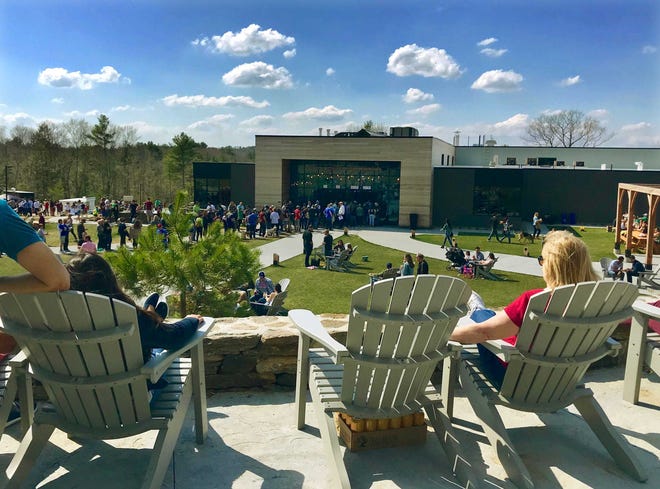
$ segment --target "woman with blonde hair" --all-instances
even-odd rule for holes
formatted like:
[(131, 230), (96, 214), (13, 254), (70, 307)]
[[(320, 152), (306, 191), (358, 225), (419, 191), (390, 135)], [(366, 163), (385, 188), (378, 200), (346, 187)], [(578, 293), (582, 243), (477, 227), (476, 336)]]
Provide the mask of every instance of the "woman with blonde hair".
[[(478, 309), (472, 312), (471, 317), (476, 323), (456, 328), (449, 339), (465, 344), (481, 343), (490, 340), (502, 339), (511, 344), (515, 344), (518, 331), (522, 324), (529, 300), (534, 295), (545, 290), (553, 290), (558, 287), (580, 282), (595, 281), (599, 279), (598, 275), (594, 272), (588, 250), (584, 242), (568, 231), (551, 231), (545, 238), (541, 256), (537, 258), (542, 267), (543, 277), (546, 284), (546, 289), (534, 289), (526, 291), (502, 310), (496, 313), (487, 309)], [(497, 358), (484, 348), (478, 345), (481, 356), (486, 356), (495, 361), (493, 366), (499, 368), (498, 376), (504, 374), (503, 364), (497, 364)]]

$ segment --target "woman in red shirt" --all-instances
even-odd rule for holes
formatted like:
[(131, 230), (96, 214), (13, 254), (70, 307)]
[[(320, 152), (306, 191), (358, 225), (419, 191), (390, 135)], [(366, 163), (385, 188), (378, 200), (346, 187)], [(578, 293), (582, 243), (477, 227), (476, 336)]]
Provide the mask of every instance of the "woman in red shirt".
[[(560, 286), (582, 282), (599, 280), (598, 276), (594, 271), (588, 250), (584, 242), (568, 231), (552, 231), (546, 236), (539, 262), (543, 270), (543, 277), (546, 284), (546, 290), (552, 290)], [(522, 324), (527, 306), (531, 297), (545, 289), (532, 289), (522, 294), (502, 310), (496, 313), (490, 310), (481, 309), (473, 312), (471, 317), (476, 323), (456, 328), (449, 339), (465, 344), (481, 343), (490, 340), (503, 339), (511, 344), (515, 344), (517, 333)], [(478, 349), (482, 355), (493, 355), (484, 348)], [(503, 375), (502, 365), (500, 364), (500, 375)]]

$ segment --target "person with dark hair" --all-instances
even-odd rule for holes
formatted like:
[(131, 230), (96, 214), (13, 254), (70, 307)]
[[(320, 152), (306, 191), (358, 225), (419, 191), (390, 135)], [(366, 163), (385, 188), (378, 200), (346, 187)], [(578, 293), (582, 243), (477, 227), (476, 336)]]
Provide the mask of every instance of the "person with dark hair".
[(164, 323), (162, 317), (158, 315), (153, 307), (149, 306), (145, 308), (139, 306), (122, 290), (112, 269), (107, 261), (97, 254), (85, 253), (70, 261), (66, 266), (70, 276), (70, 286), (71, 290), (100, 294), (130, 304), (136, 308), (143, 356), (145, 363), (152, 357), (152, 348), (176, 349), (182, 347), (195, 333), (203, 321), (203, 316), (195, 314), (191, 314), (174, 323)]
[(429, 274), (429, 267), (424, 255), (421, 253), (417, 253), (416, 258), (418, 263), (417, 268), (417, 275), (420, 275)]
[(447, 218), (442, 228), (441, 229), (444, 233), (444, 239), (441, 248), (445, 248), (445, 245), (452, 245), (452, 240), (454, 233), (449, 219)]
[(631, 254), (630, 259), (631, 266), (627, 268), (622, 271), (625, 272), (628, 283), (632, 283), (632, 277), (640, 276), (638, 275), (646, 270), (643, 264), (637, 260), (635, 256)]
[(302, 236), (303, 244), (303, 249), (305, 257), (305, 267), (310, 267), (310, 257), (313, 250), (313, 240), (312, 227), (310, 224), (307, 229), (303, 232)]

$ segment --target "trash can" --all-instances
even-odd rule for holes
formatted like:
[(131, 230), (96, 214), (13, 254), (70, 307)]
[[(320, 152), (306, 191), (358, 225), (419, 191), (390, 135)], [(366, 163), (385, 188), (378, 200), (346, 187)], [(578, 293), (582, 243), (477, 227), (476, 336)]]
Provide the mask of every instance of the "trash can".
[(418, 220), (418, 214), (416, 213), (410, 213), (409, 215), (410, 229), (415, 229), (417, 228)]

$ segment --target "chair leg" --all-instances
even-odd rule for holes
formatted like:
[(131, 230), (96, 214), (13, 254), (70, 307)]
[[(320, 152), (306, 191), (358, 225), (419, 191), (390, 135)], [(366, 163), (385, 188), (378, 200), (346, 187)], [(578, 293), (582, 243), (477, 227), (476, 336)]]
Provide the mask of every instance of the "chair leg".
[(0, 401), (0, 437), (2, 437), (4, 430), (6, 426), (9, 414), (12, 408), (13, 402), (16, 396), (17, 390), (17, 384), (15, 372), (9, 372), (9, 377), (5, 385), (3, 397)]
[(619, 466), (623, 470), (632, 477), (641, 482), (646, 481), (648, 477), (643, 467), (633, 452), (633, 448), (627, 441), (613, 426), (599, 404), (591, 393), (575, 400), (574, 404), (584, 419)]
[(453, 357), (452, 355), (449, 355), (443, 359), (442, 372), (441, 395), (443, 406), (443, 411), (450, 420), (453, 418), (454, 398), (454, 391), (456, 383), (457, 369), (458, 359)]
[(424, 407), (427, 416), (449, 460), (453, 472), (464, 488), (477, 488), (481, 485), (477, 482), (473, 468), (469, 462), (463, 455), (463, 451), (460, 444), (453, 431), (450, 419), (443, 410), (439, 406), (429, 405)]
[(327, 459), (332, 461), (332, 465), (334, 465), (334, 474), (336, 481), (339, 485), (334, 487), (339, 487), (342, 489), (350, 489), (351, 486), (346, 469), (344, 464), (332, 413), (324, 411), (318, 391), (312, 386), (310, 387), (312, 398), (319, 422), (319, 429), (326, 454)]
[(296, 410), (296, 424), (298, 430), (303, 429), (305, 422), (306, 392), (309, 375), (309, 355), (310, 339), (307, 335), (300, 334), (299, 338), (298, 347), (296, 382), (295, 402)]
[(166, 471), (171, 461), (173, 451), (179, 437), (192, 396), (192, 389), (190, 376), (186, 381), (175, 415), (170, 421), (167, 426), (159, 431), (145, 475), (141, 489), (157, 489), (161, 488)]
[(460, 373), (461, 385), (475, 413), (481, 422), (485, 433), (496, 452), (500, 461), (508, 476), (517, 487), (529, 489), (534, 489), (532, 478), (510, 439), (500, 416), (495, 406), (489, 403), (482, 394), (478, 386), (474, 384), (467, 366), (463, 365)]
[(33, 424), (28, 430), (23, 438), (17, 451), (5, 472), (5, 479), (0, 481), (0, 489), (17, 489), (21, 487), (23, 482), (28, 476), (38, 457), (54, 430), (54, 426), (46, 424)]
[(633, 404), (637, 404), (639, 400), (640, 387), (644, 357), (644, 349), (646, 345), (646, 336), (647, 328), (645, 320), (637, 314), (635, 314), (631, 323), (624, 378), (623, 395), (624, 400)]
[(203, 346), (203, 342), (201, 342), (191, 350), (192, 368), (193, 395), (194, 401), (195, 426), (196, 442), (199, 444), (203, 444), (207, 436), (208, 428), (208, 419), (204, 363)]
[(19, 402), (21, 414), (21, 434), (24, 435), (32, 424), (34, 417), (34, 402), (32, 384), (32, 376), (26, 368), (21, 367), (16, 369), (16, 373), (17, 395)]

